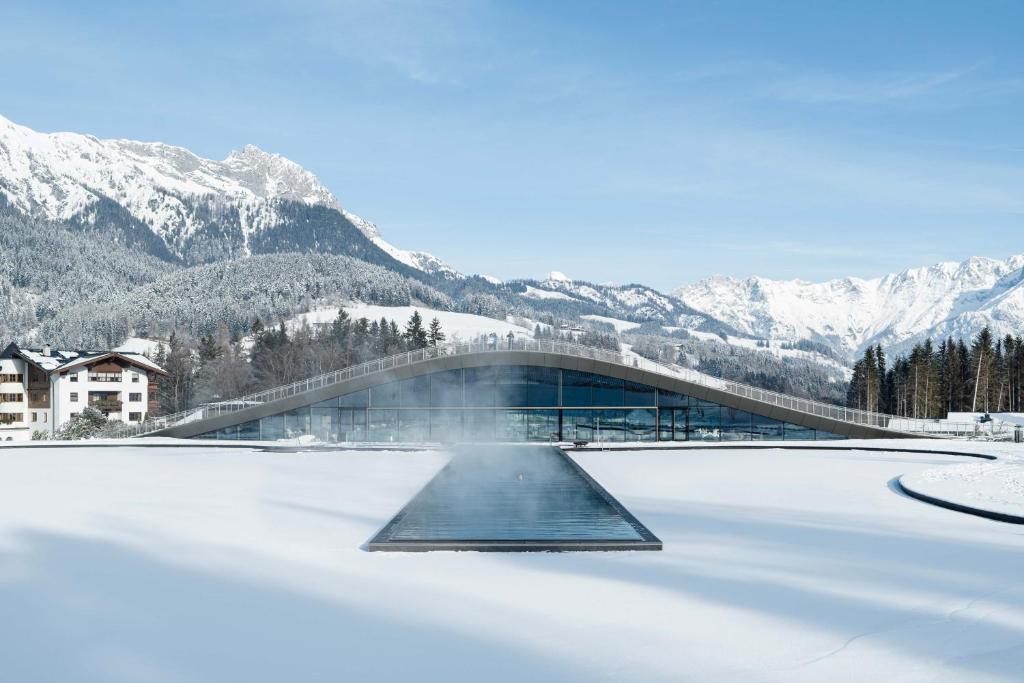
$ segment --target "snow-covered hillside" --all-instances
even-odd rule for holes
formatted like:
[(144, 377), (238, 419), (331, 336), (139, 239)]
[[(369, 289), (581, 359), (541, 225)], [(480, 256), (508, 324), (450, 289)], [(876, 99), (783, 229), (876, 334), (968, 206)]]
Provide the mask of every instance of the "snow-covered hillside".
[(761, 338), (822, 341), (844, 354), (859, 353), (868, 345), (880, 343), (887, 348), (901, 350), (925, 337), (972, 336), (988, 324), (997, 335), (1019, 334), (1024, 327), (1024, 254), (1001, 261), (976, 256), (962, 262), (944, 262), (928, 267), (915, 268), (873, 279), (845, 278), (815, 284), (801, 280), (781, 281), (755, 277), (744, 280), (718, 276), (676, 289), (673, 293), (691, 307), (715, 317), (746, 334)]
[(342, 214), (376, 245), (397, 260), (409, 266), (428, 273), (438, 274), (448, 278), (460, 278), (464, 276), (441, 259), (427, 252), (405, 250), (398, 248), (384, 240), (375, 224), (343, 209)]
[(222, 251), (232, 257), (253, 254), (253, 240), (261, 232), (296, 219), (281, 210), (284, 202), (336, 211), (386, 253), (405, 264), (424, 271), (454, 274), (454, 270), (428, 253), (403, 251), (384, 241), (374, 225), (341, 208), (337, 199), (312, 173), (292, 161), (249, 144), (220, 161), (204, 159), (186, 149), (157, 142), (141, 142), (119, 139), (101, 140), (93, 136), (74, 133), (39, 133), (0, 117), (0, 195), (21, 212), (57, 221), (76, 221), (92, 226), (111, 213), (108, 201), (154, 233), (174, 256), (184, 257), (199, 232), (211, 233), (206, 239), (233, 243)]
[[(462, 340), (469, 341), (481, 335), (495, 334), (503, 338), (510, 332), (518, 338), (526, 336), (532, 337), (535, 330), (515, 323), (472, 314), (440, 310), (422, 306), (386, 306), (355, 303), (344, 307), (348, 315), (353, 319), (367, 318), (371, 320), (379, 320), (383, 318), (396, 321), (402, 329), (415, 310), (419, 312), (426, 327), (433, 318), (437, 318), (448, 341)], [(329, 324), (337, 318), (339, 306), (319, 308), (290, 318), (286, 324), (290, 330), (296, 329), (305, 322), (312, 327), (325, 324)]]
[(522, 296), (536, 300), (556, 300), (605, 306), (617, 319), (635, 321), (655, 321), (688, 329), (708, 329), (712, 331), (725, 331), (724, 327), (716, 320), (690, 308), (677, 299), (640, 284), (618, 285), (601, 285), (579, 280), (573, 280), (559, 272), (552, 272), (545, 281), (526, 280), (519, 283), (523, 288)]

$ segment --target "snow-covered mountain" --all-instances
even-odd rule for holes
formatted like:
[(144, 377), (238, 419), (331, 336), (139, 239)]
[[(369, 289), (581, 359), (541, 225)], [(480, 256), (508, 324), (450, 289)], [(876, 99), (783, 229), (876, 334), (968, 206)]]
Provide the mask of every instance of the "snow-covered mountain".
[(713, 317), (691, 308), (673, 296), (666, 295), (642, 284), (614, 285), (603, 285), (572, 279), (563, 273), (554, 270), (544, 281), (522, 280), (511, 283), (524, 299), (548, 304), (559, 303), (568, 308), (575, 304), (597, 305), (605, 308), (609, 314), (621, 320), (638, 323), (656, 322), (662, 325), (687, 329), (726, 333), (735, 331)]
[(347, 211), (342, 210), (342, 214), (366, 236), (372, 242), (396, 260), (409, 266), (428, 273), (436, 274), (449, 278), (460, 278), (464, 276), (443, 260), (427, 252), (405, 250), (398, 248), (384, 240), (375, 224)]
[(925, 337), (972, 336), (988, 324), (999, 335), (1024, 332), (1024, 254), (1001, 260), (973, 257), (961, 262), (942, 262), (929, 267), (915, 268), (873, 279), (846, 278), (817, 283), (799, 280), (781, 281), (755, 277), (743, 280), (718, 275), (678, 289), (672, 293), (690, 306), (757, 338), (806, 339), (827, 343), (842, 354), (858, 354), (868, 345), (880, 343), (887, 348), (901, 350)]
[(103, 139), (75, 133), (39, 133), (0, 117), (0, 194), (11, 206), (27, 214), (112, 233), (117, 240), (140, 244), (160, 256), (173, 256), (188, 262), (200, 262), (270, 251), (309, 247), (338, 252), (338, 241), (352, 241), (351, 226), (394, 259), (426, 272), (455, 273), (448, 265), (426, 253), (403, 251), (385, 242), (374, 225), (343, 209), (336, 198), (313, 174), (292, 161), (249, 144), (220, 162), (202, 158), (186, 149), (158, 143)]

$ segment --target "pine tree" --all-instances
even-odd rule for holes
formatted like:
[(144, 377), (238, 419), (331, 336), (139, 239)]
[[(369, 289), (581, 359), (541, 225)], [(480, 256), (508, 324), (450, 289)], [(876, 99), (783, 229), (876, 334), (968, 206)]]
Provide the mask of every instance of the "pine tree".
[(852, 377), (848, 386), (846, 406), (860, 410), (865, 410), (865, 398), (866, 377), (864, 359), (859, 359), (854, 364)]
[(163, 358), (163, 368), (167, 374), (159, 384), (161, 409), (166, 413), (175, 413), (185, 410), (191, 406), (193, 390), (194, 368), (191, 347), (173, 331), (168, 341), (166, 354)]
[(980, 407), (985, 413), (989, 412), (989, 390), (991, 378), (992, 336), (990, 329), (986, 326), (979, 333), (974, 342), (971, 349), (971, 367), (973, 371), (972, 389), (971, 412), (977, 412)]
[(407, 323), (404, 336), (408, 350), (415, 350), (425, 348), (428, 344), (428, 335), (426, 331), (423, 327), (423, 320), (417, 309), (415, 310)]
[(214, 339), (212, 335), (208, 334), (200, 338), (200, 342), (198, 350), (199, 358), (201, 366), (204, 366), (210, 362), (220, 357), (224, 354), (224, 350)]
[(887, 413), (891, 412), (890, 405), (888, 379), (886, 363), (886, 357), (880, 344), (877, 344), (874, 351), (877, 371), (877, 392), (876, 411)]
[(442, 329), (441, 324), (438, 318), (434, 317), (430, 323), (428, 333), (428, 342), (431, 347), (436, 347), (444, 343), (446, 336)]
[(396, 322), (392, 319), (387, 326), (387, 346), (384, 352), (388, 355), (392, 355), (407, 349), (404, 338)]

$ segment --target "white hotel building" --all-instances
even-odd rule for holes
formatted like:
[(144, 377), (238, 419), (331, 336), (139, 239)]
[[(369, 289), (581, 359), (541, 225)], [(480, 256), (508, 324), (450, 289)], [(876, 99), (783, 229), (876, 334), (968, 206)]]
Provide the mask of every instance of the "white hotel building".
[(113, 419), (128, 423), (139, 422), (157, 408), (157, 381), (167, 373), (143, 355), (129, 352), (57, 351), (45, 346), (39, 350), (22, 349), (12, 342), (0, 354), (0, 441), (30, 440), (34, 431), (42, 431), (52, 434), (86, 406), (91, 406)]

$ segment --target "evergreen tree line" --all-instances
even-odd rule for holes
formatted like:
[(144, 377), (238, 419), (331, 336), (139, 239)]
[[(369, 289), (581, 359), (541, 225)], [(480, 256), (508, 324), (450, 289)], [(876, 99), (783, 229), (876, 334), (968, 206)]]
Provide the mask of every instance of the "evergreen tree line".
[(259, 317), (252, 323), (248, 337), (242, 339), (225, 331), (205, 335), (194, 341), (189, 336), (172, 333), (166, 346), (161, 346), (152, 359), (169, 374), (160, 383), (160, 414), (174, 413), (205, 403), (232, 399), (247, 394), (302, 380), (376, 358), (442, 344), (447, 337), (437, 317), (427, 325), (417, 310), (402, 328), (393, 320), (353, 319), (342, 309), (331, 324), (312, 327), (306, 323), (290, 331), (283, 322), (277, 327), (266, 328)]
[(1020, 336), (1007, 335), (998, 340), (986, 326), (973, 340), (947, 338), (936, 346), (930, 338), (915, 345), (909, 354), (895, 357), (889, 365), (880, 344), (869, 348), (855, 364), (845, 403), (849, 407), (915, 418), (943, 418), (950, 412), (1012, 412), (1024, 410), (1024, 339)]

